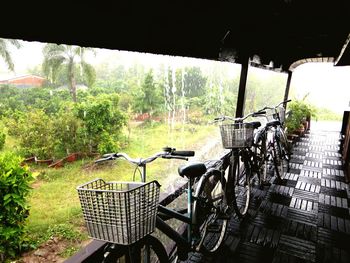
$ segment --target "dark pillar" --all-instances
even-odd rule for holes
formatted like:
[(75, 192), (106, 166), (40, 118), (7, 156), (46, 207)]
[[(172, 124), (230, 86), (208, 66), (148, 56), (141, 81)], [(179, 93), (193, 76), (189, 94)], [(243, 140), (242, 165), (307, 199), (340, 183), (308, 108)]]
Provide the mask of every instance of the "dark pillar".
[(249, 58), (247, 58), (243, 60), (243, 61), (241, 69), (240, 80), (238, 94), (236, 109), (236, 117), (242, 117), (244, 113), (244, 109), (245, 95), (247, 78), (248, 70)]
[[(288, 76), (286, 86), (284, 97), (284, 101), (287, 100), (288, 100), (289, 93), (290, 87), (292, 76), (292, 71), (288, 71)], [(286, 102), (284, 105), (284, 108), (286, 108)]]

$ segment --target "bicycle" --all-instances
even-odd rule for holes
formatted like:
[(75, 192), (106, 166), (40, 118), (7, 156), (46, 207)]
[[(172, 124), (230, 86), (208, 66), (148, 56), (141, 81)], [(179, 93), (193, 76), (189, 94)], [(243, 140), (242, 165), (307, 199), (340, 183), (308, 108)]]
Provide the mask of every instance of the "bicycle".
[[(225, 212), (226, 208), (225, 201), (225, 180), (219, 169), (206, 167), (206, 163), (197, 162), (189, 163), (178, 168), (179, 175), (188, 178), (187, 189), (187, 209), (171, 209), (158, 204), (160, 184), (156, 181), (146, 182), (146, 165), (158, 158), (188, 160), (188, 157), (194, 156), (194, 151), (177, 151), (173, 148), (167, 147), (162, 151), (144, 159), (132, 159), (125, 153), (113, 153), (104, 155), (97, 163), (122, 158), (136, 165), (137, 169), (141, 168), (142, 183), (128, 182), (113, 182), (107, 183), (100, 179), (96, 179), (77, 187), (78, 193), (89, 235), (93, 238), (106, 241), (104, 257), (102, 262), (116, 262), (120, 258), (125, 257), (126, 262), (148, 262), (155, 257), (160, 263), (169, 262), (169, 256), (161, 242), (151, 234), (156, 228), (176, 242), (178, 258), (185, 260), (189, 251), (198, 251), (204, 253), (215, 253), (223, 242), (227, 227), (229, 218)], [(164, 221), (173, 218), (187, 225), (187, 237), (180, 234)], [(223, 163), (217, 160), (216, 164), (219, 168)]]
[(223, 148), (229, 149), (229, 154), (227, 155), (228, 161), (228, 171), (225, 192), (227, 203), (231, 209), (233, 209), (238, 217), (241, 218), (245, 217), (249, 208), (250, 202), (251, 184), (253, 177), (253, 172), (257, 171), (256, 166), (257, 161), (254, 156), (255, 154), (253, 150), (254, 135), (254, 131), (261, 126), (261, 122), (243, 122), (250, 117), (256, 117), (266, 113), (267, 112), (262, 111), (258, 112), (254, 112), (240, 118), (236, 118), (228, 116), (222, 116), (214, 119), (214, 122), (222, 121), (221, 122), (228, 120), (232, 123), (219, 125)]
[[(268, 184), (266, 181), (268, 167), (274, 166), (273, 167), (278, 180), (281, 180), (285, 170), (289, 171), (289, 165), (291, 154), (291, 145), (288, 141), (285, 132), (284, 124), (285, 118), (285, 108), (281, 104), (285, 105), (292, 100), (286, 100), (273, 107), (265, 107), (257, 112), (266, 112), (266, 110), (271, 110), (270, 114), (264, 114), (267, 122), (263, 127), (257, 130), (254, 139), (254, 144), (256, 160), (259, 172), (259, 177), (260, 185)], [(272, 163), (272, 165), (268, 164)]]

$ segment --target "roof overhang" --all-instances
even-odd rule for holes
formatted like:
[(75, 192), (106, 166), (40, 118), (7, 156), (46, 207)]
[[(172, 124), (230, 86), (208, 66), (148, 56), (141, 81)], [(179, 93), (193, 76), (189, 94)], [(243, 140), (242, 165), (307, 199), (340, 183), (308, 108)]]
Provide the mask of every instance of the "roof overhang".
[[(99, 2), (85, 3), (74, 8), (74, 4), (49, 6), (42, 5), (38, 7), (32, 4), (20, 4), (25, 13), (14, 16), (13, 12), (2, 12), (0, 19), (0, 37), (44, 42), (133, 51), (227, 61), (239, 63), (247, 59), (254, 61), (253, 65), (281, 71), (289, 71), (292, 64), (303, 59), (320, 58), (337, 61), (336, 65), (350, 65), (350, 48), (343, 49), (350, 31), (350, 1), (344, 0), (244, 0), (230, 1), (205, 1), (145, 2), (126, 4)], [(20, 18), (23, 23), (10, 23)], [(255, 58), (259, 58), (257, 63)]]

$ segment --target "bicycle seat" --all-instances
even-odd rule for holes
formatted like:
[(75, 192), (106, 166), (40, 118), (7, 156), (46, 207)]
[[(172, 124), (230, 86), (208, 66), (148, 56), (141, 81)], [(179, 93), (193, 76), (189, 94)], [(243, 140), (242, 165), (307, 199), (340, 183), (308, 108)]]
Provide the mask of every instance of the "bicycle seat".
[(183, 177), (185, 176), (189, 178), (195, 178), (200, 176), (204, 174), (207, 170), (206, 166), (201, 162), (193, 162), (195, 163), (190, 163), (180, 166), (179, 165), (178, 171), (179, 175)]
[(267, 127), (271, 127), (271, 126), (275, 127), (279, 125), (281, 125), (280, 121), (276, 120), (272, 121), (271, 121), (266, 124)]
[(258, 121), (252, 121), (254, 122), (249, 122), (253, 127), (255, 129), (259, 128), (261, 125), (262, 124)]

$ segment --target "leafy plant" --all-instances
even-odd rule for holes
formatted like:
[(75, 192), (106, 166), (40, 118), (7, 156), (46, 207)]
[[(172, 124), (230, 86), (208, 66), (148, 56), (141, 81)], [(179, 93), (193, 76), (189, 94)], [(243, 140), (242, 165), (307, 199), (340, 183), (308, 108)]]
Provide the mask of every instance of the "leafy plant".
[(288, 132), (292, 132), (298, 129), (299, 129), (302, 124), (302, 122), (311, 117), (311, 116), (315, 116), (315, 111), (314, 111), (312, 106), (306, 102), (305, 103), (305, 98), (301, 100), (294, 100), (288, 104), (288, 110), (291, 112), (286, 120), (286, 125)]
[(27, 198), (30, 191), (29, 183), (31, 182), (33, 178), (27, 168), (20, 165), (22, 159), (12, 153), (5, 153), (0, 155), (0, 223), (1, 221), (0, 230), (0, 261), (3, 262), (6, 258), (13, 257), (22, 250), (24, 243), (25, 223), (29, 213), (29, 207), (27, 202)]

